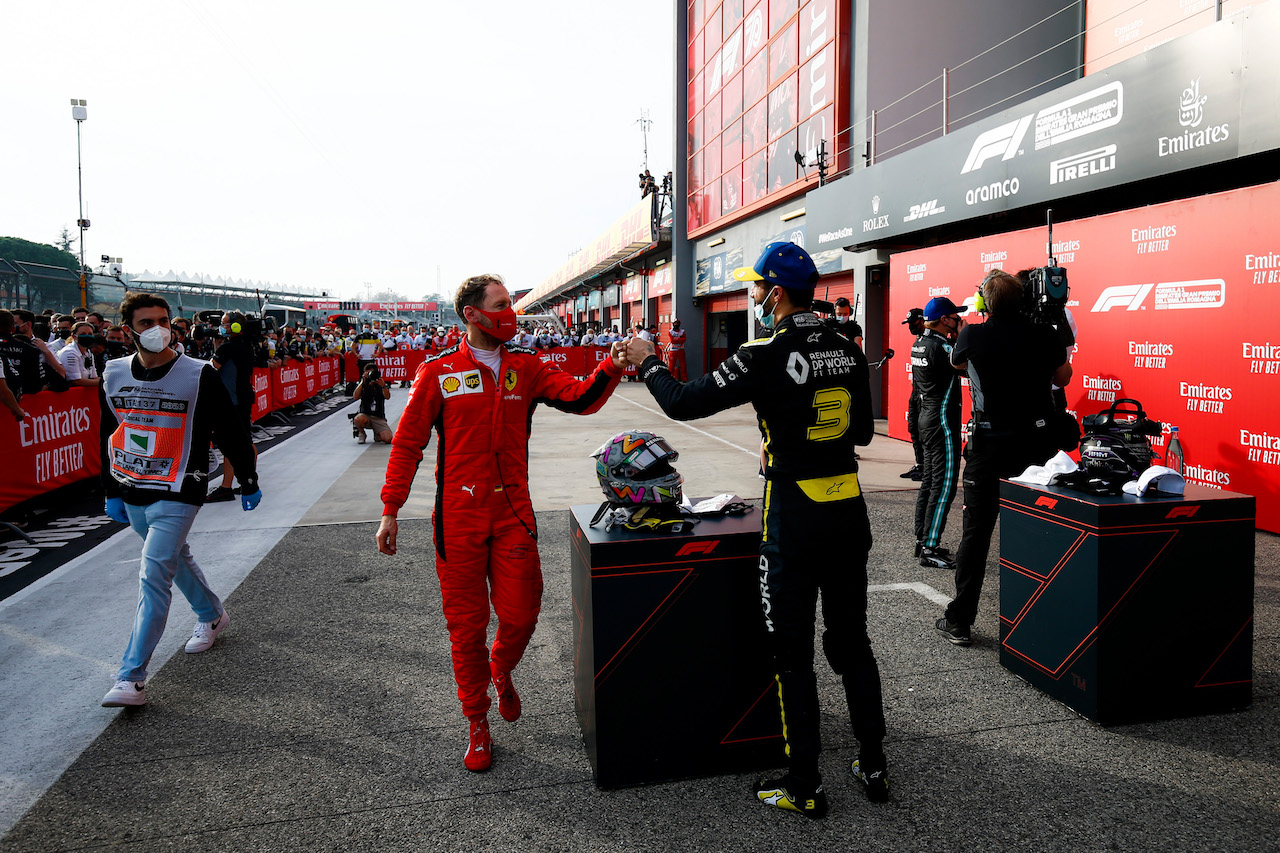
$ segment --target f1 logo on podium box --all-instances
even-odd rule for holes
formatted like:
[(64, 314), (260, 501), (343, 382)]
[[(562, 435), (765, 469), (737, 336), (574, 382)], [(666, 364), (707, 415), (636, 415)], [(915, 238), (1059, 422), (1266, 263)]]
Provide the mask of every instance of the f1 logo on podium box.
[(575, 701), (587, 751), (599, 787), (613, 787), (782, 766), (786, 763), (776, 683), (768, 657), (758, 580), (760, 513), (701, 521), (692, 535), (629, 532), (588, 526), (597, 506), (573, 506), (571, 523)]

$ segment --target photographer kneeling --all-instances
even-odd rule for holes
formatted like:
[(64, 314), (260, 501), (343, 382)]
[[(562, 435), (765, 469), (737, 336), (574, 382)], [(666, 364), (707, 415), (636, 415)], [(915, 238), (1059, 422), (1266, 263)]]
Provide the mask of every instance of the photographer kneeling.
[(359, 383), (354, 390), (353, 397), (360, 401), (360, 411), (353, 417), (353, 435), (358, 438), (358, 444), (366, 444), (364, 429), (371, 428), (375, 441), (391, 444), (393, 433), (385, 418), (385, 401), (391, 397), (390, 386), (381, 378), (376, 363), (366, 368)]
[(1018, 475), (1030, 465), (1042, 465), (1059, 449), (1051, 384), (1066, 387), (1073, 372), (1058, 334), (1052, 326), (1032, 322), (1024, 312), (1023, 285), (1016, 277), (996, 268), (985, 276), (981, 289), (988, 317), (984, 323), (967, 325), (961, 330), (950, 356), (953, 366), (967, 370), (973, 402), (973, 425), (964, 456), (962, 537), (956, 557), (956, 595), (935, 627), (952, 643), (964, 646), (972, 644), (970, 629), (976, 617), (994, 525), (999, 515), (999, 480)]

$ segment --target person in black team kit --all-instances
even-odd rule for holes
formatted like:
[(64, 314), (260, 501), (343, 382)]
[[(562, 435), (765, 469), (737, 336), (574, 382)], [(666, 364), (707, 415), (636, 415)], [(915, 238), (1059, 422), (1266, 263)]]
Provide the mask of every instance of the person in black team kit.
[(1067, 386), (1073, 370), (1055, 330), (1048, 325), (1034, 324), (1022, 313), (1022, 286), (1017, 278), (997, 268), (986, 275), (981, 288), (989, 318), (983, 323), (964, 326), (951, 353), (952, 365), (967, 370), (973, 402), (973, 424), (966, 451), (961, 542), (957, 553), (956, 594), (935, 626), (949, 642), (964, 646), (971, 645), (971, 627), (976, 618), (992, 533), (998, 516), (1000, 479), (1018, 475), (1030, 465), (1043, 465), (1057, 450), (1057, 436), (1053, 425), (1054, 403), (1050, 385)]
[[(776, 328), (772, 337), (748, 342), (713, 372), (688, 383), (677, 382), (646, 340), (634, 338), (626, 344), (627, 360), (639, 366), (641, 377), (665, 413), (679, 421), (704, 417), (749, 401), (755, 408), (764, 442), (765, 502), (759, 565), (762, 601), (769, 650), (775, 665), (790, 769), (786, 776), (756, 783), (754, 793), (765, 804), (819, 818), (828, 811), (819, 768), (820, 741), (814, 641), (817, 599), (821, 592), (825, 627), (821, 644), (834, 671), (841, 675), (860, 754), (851, 769), (872, 801), (888, 800), (887, 762), (882, 748), (885, 731), (880, 676), (866, 628), (867, 564), (872, 538), (865, 501), (859, 488), (854, 447), (870, 443), (873, 433), (868, 366), (862, 350), (817, 318), (810, 309), (818, 273), (808, 254), (794, 243), (770, 243), (753, 267), (735, 270), (737, 280), (751, 281), (757, 316), (766, 328)], [(831, 530), (840, 530), (844, 537), (834, 540)]]
[(923, 474), (915, 508), (915, 552), (921, 566), (945, 569), (955, 569), (949, 551), (939, 544), (956, 491), (960, 464), (960, 421), (961, 399), (960, 373), (951, 364), (952, 343), (963, 324), (960, 314), (968, 309), (956, 306), (947, 297), (935, 297), (927, 303), (923, 313), (924, 327), (913, 345), (911, 358), (913, 387), (919, 399), (919, 432), (924, 454)]
[[(919, 433), (919, 398), (913, 375), (911, 392), (908, 403), (907, 418), (908, 431), (912, 441), (914, 457), (914, 467), (899, 476), (902, 478), (920, 482), (923, 476), (924, 455)], [(918, 337), (924, 328), (923, 309), (916, 307), (909, 310), (907, 317), (901, 324), (908, 325), (908, 330), (913, 337)]]
[[(254, 353), (246, 334), (247, 319), (240, 312), (228, 312), (221, 319), (221, 331), (225, 341), (214, 352), (211, 363), (218, 372), (230, 396), (235, 414), (241, 421), (247, 434), (252, 435), (252, 410), (254, 399), (252, 380)], [(208, 495), (208, 502), (233, 501), (236, 492), (232, 485), (235, 472), (231, 460), (223, 458), (223, 482)]]

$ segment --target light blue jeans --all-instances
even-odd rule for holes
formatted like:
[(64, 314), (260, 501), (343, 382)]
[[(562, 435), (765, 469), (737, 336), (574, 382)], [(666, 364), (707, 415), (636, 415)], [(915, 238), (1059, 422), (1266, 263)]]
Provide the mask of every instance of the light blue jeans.
[(117, 679), (139, 682), (146, 680), (148, 663), (164, 631), (172, 598), (172, 587), (176, 584), (193, 608), (199, 621), (215, 621), (223, 612), (222, 602), (209, 586), (201, 570), (193, 558), (186, 539), (200, 507), (172, 500), (161, 500), (145, 506), (125, 505), (131, 526), (143, 539), (140, 573), (140, 598), (132, 632)]

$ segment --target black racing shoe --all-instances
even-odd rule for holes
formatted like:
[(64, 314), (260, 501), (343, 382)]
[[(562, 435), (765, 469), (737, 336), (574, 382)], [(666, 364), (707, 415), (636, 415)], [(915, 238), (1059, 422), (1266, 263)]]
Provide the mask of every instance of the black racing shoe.
[(900, 475), (900, 478), (909, 479), (917, 481), (921, 480), (923, 475), (922, 469), (918, 466), (913, 466), (910, 470)]
[(914, 556), (919, 559), (923, 546), (923, 540), (918, 539), (915, 541), (914, 552)]
[(954, 571), (956, 568), (956, 564), (947, 548), (922, 546), (919, 552), (919, 565), (923, 567), (929, 567)]
[(851, 763), (852, 774), (864, 786), (867, 797), (870, 801), (881, 803), (888, 801), (889, 786), (887, 772), (887, 764), (882, 758), (878, 764), (868, 762), (864, 763), (860, 756)]
[(784, 810), (802, 814), (812, 819), (820, 819), (826, 816), (828, 808), (827, 799), (820, 782), (816, 787), (804, 784), (788, 773), (781, 778), (757, 781), (752, 789), (761, 803)]
[(209, 493), (206, 499), (206, 503), (232, 501), (235, 496), (231, 488), (220, 486)]
[(970, 626), (961, 626), (951, 622), (944, 616), (936, 621), (935, 626), (949, 642), (961, 646), (970, 646), (972, 642)]

